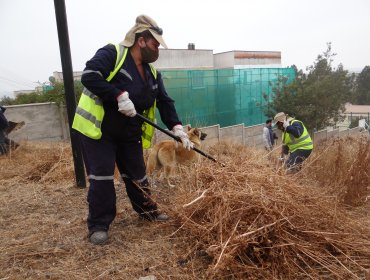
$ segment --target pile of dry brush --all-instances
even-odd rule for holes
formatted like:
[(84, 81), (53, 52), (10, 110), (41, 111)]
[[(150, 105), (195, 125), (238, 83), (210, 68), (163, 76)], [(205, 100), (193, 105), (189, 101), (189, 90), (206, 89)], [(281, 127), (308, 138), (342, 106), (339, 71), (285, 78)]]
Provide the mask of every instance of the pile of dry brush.
[(303, 172), (305, 176), (315, 180), (322, 188), (323, 192), (335, 195), (341, 203), (354, 206), (360, 206), (368, 199), (370, 184), (370, 141), (367, 135), (353, 137), (337, 138), (323, 143), (316, 148), (314, 156), (310, 160), (310, 162)]
[[(271, 160), (275, 155), (268, 155), (262, 150), (224, 143), (212, 146), (207, 152), (223, 163), (225, 167), (204, 158), (193, 166), (180, 168), (175, 189), (159, 185), (153, 192), (162, 209), (169, 213), (172, 218), (171, 222), (160, 226), (168, 233), (167, 238), (177, 248), (176, 273), (181, 269), (183, 277), (178, 279), (292, 279), (364, 279), (369, 276), (370, 262), (370, 222), (368, 218), (370, 177), (370, 143), (369, 136), (332, 140), (317, 147), (300, 172), (289, 176)], [(73, 164), (69, 144), (57, 144), (50, 146), (42, 144), (25, 143), (12, 154), (0, 159), (0, 185), (4, 186), (3, 195), (14, 186), (35, 182), (39, 184), (59, 184), (67, 182), (70, 187), (74, 182)], [(86, 249), (86, 241), (77, 241), (73, 250), (65, 251), (69, 260), (83, 261), (91, 259), (90, 253), (99, 249)], [(113, 258), (129, 258), (130, 252), (119, 250), (122, 243), (117, 236), (108, 246), (117, 249)], [(75, 216), (86, 206), (80, 198), (73, 201), (77, 210), (69, 208), (64, 215)], [(171, 273), (171, 264), (162, 270), (160, 264), (153, 273), (160, 279), (167, 279)], [(99, 262), (94, 263), (94, 269), (100, 263), (104, 264), (101, 271), (107, 271), (111, 256), (106, 252), (99, 255)], [(72, 226), (72, 235), (85, 235), (85, 226), (73, 221)], [(8, 248), (24, 258), (33, 258), (34, 267), (39, 255), (27, 254)], [(63, 216), (63, 208), (66, 201), (57, 199), (61, 205), (55, 205), (58, 217)], [(123, 279), (124, 275), (117, 267), (110, 279)], [(59, 272), (71, 268), (71, 261), (64, 268), (62, 262), (55, 261)], [(162, 258), (169, 246), (162, 247), (158, 242), (158, 258)], [(5, 217), (0, 218), (16, 230), (18, 226)], [(57, 230), (54, 242), (63, 243)], [(29, 228), (33, 224), (31, 214), (21, 213), (28, 216)], [(52, 200), (53, 190), (47, 190), (48, 200)], [(167, 254), (169, 259), (174, 257), (174, 250)], [(75, 269), (83, 276), (83, 265), (79, 264), (82, 270)], [(133, 240), (137, 239), (137, 233), (133, 231)], [(125, 232), (124, 240), (128, 241), (129, 235)], [(39, 244), (32, 239), (30, 244)], [(151, 259), (156, 257), (151, 250)], [(161, 199), (167, 192), (169, 197)], [(46, 231), (48, 221), (44, 221)], [(38, 233), (36, 228), (32, 232)]]
[(366, 219), (366, 208), (361, 218), (353, 219), (351, 212), (343, 203), (363, 206), (369, 193), (370, 183), (370, 142), (368, 138), (358, 138), (338, 139), (321, 145), (298, 174), (287, 176), (273, 164), (267, 164), (265, 158), (258, 152), (240, 146), (218, 145), (213, 148), (226, 165), (223, 169), (212, 164), (202, 164), (192, 175), (191, 184), (192, 188), (177, 197), (179, 220), (179, 233), (187, 236), (191, 245), (184, 260), (201, 255), (209, 264), (207, 273), (210, 278), (248, 279), (248, 277), (262, 279), (316, 279), (320, 278), (357, 279), (364, 279), (370, 268), (370, 240), (369, 231), (370, 221), (366, 224), (361, 223)]

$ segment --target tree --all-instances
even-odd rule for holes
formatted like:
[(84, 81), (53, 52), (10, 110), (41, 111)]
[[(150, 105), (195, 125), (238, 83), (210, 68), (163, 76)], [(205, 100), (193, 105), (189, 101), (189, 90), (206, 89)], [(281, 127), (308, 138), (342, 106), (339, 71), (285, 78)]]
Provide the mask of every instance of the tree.
[[(20, 94), (15, 98), (13, 99), (9, 97), (3, 97), (0, 101), (0, 105), (11, 105), (28, 104), (37, 103), (54, 102), (58, 104), (65, 104), (65, 97), (64, 84), (59, 82), (54, 82), (52, 85), (53, 88), (51, 90), (39, 92), (34, 92), (26, 94)], [(76, 100), (78, 100), (81, 94), (83, 89), (83, 84), (79, 81), (74, 81), (74, 88), (76, 96)]]
[(370, 105), (370, 66), (365, 66), (363, 70), (361, 72), (357, 77), (355, 82), (356, 86), (355, 85), (354, 99), (354, 103), (360, 105)]
[(341, 63), (336, 69), (332, 67), (333, 58), (335, 54), (331, 52), (331, 43), (327, 43), (327, 49), (323, 54), (319, 55), (313, 65), (308, 67), (307, 74), (293, 66), (296, 70), (296, 79), (289, 83), (286, 77), (280, 77), (272, 90), (273, 91), (272, 100), (268, 100), (267, 108), (264, 113), (271, 116), (278, 112), (282, 111), (303, 121), (308, 129), (314, 129), (318, 130), (337, 123), (343, 119), (342, 114), (345, 109), (344, 104), (350, 100), (353, 78), (344, 70)]
[(0, 101), (0, 105), (13, 105), (14, 99), (10, 98), (12, 97), (6, 96), (2, 96), (4, 97), (1, 97)]

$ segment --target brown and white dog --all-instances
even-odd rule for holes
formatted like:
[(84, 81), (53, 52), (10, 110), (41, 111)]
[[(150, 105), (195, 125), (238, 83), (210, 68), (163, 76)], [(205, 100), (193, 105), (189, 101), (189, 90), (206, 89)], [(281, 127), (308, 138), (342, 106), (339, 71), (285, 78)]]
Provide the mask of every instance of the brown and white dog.
[[(147, 174), (150, 176), (154, 176), (154, 172), (159, 170), (164, 171), (163, 174), (165, 178), (167, 183), (171, 187), (175, 187), (170, 183), (169, 179), (175, 167), (179, 164), (183, 165), (188, 164), (195, 161), (199, 158), (199, 154), (193, 150), (188, 150), (183, 147), (182, 144), (174, 140), (164, 140), (154, 146), (151, 150), (149, 154), (146, 166), (147, 168)], [(207, 134), (202, 132), (197, 128), (192, 128), (188, 127), (187, 133), (190, 140), (196, 148), (201, 149), (201, 141), (206, 138)]]

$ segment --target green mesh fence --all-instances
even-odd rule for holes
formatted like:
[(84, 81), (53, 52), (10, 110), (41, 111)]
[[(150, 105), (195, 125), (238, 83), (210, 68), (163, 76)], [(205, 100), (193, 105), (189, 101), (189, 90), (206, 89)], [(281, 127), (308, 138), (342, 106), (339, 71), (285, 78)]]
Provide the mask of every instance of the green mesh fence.
[[(267, 102), (262, 95), (267, 95), (271, 99), (272, 88), (280, 76), (284, 76), (291, 80), (295, 78), (295, 72), (293, 68), (248, 68), (246, 69), (199, 70), (171, 70), (161, 71), (165, 86), (169, 95), (175, 100), (175, 105), (180, 118), (183, 123), (201, 127), (218, 124), (222, 127), (243, 123), (247, 126), (264, 123), (267, 117), (262, 113)], [(164, 126), (157, 111), (157, 120), (159, 125)]]

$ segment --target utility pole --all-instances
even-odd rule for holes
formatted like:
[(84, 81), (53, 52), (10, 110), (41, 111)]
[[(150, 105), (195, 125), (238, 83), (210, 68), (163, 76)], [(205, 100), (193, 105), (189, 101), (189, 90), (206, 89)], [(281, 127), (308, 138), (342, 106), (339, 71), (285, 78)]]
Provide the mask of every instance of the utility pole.
[(66, 101), (70, 135), (74, 162), (75, 176), (77, 187), (84, 188), (86, 187), (85, 173), (78, 135), (76, 131), (72, 129), (72, 123), (76, 107), (76, 100), (74, 90), (74, 84), (72, 64), (70, 48), (65, 2), (64, 0), (54, 0), (56, 18), (58, 34), (61, 59)]

